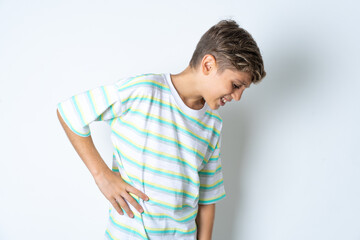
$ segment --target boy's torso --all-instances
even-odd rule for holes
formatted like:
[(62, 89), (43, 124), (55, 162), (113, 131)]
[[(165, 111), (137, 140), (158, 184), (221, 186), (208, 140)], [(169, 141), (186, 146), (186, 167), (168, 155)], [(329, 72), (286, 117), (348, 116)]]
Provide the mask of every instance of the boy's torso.
[[(147, 234), (152, 234), (159, 237), (167, 234), (163, 230), (172, 231), (172, 236), (176, 236), (180, 239), (192, 239), (196, 229), (195, 220), (198, 204), (200, 180), (198, 173), (206, 163), (214, 149), (222, 128), (222, 120), (216, 111), (212, 111), (206, 104), (202, 110), (195, 110), (188, 107), (183, 103), (169, 79), (169, 74), (147, 74), (125, 79), (118, 82), (118, 93), (123, 105), (123, 114), (119, 117), (108, 121), (112, 130), (111, 136), (114, 147), (113, 170), (118, 170), (125, 181), (149, 196), (150, 200), (145, 203), (142, 199), (136, 198), (144, 210), (144, 214), (137, 214), (135, 209), (131, 208), (135, 214), (135, 218), (131, 219), (125, 215), (119, 215), (115, 210), (111, 211), (113, 224), (117, 221), (125, 227), (131, 228), (130, 223), (138, 227), (146, 227)], [(113, 225), (109, 225), (110, 231), (119, 231)], [(129, 207), (133, 206), (128, 203)]]

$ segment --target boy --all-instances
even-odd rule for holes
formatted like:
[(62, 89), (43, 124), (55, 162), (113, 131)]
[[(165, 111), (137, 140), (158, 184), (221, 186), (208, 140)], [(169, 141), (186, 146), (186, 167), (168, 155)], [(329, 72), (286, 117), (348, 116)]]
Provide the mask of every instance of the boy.
[[(255, 41), (249, 33), (232, 20), (222, 20), (207, 31), (199, 41), (187, 68), (179, 74), (144, 74), (122, 79), (114, 83), (95, 88), (79, 94), (59, 103), (57, 111), (58, 117), (71, 143), (91, 173), (97, 185), (105, 197), (110, 201), (109, 210), (109, 219), (105, 233), (105, 239), (188, 239), (211, 240), (215, 211), (215, 203), (225, 198), (225, 194), (220, 155), (222, 120), (218, 113), (217, 109), (233, 99), (239, 101), (244, 90), (252, 83), (258, 83), (265, 75), (262, 57)], [(111, 137), (114, 147), (112, 170), (108, 168), (93, 144), (88, 124), (94, 121), (104, 121), (111, 126)]]

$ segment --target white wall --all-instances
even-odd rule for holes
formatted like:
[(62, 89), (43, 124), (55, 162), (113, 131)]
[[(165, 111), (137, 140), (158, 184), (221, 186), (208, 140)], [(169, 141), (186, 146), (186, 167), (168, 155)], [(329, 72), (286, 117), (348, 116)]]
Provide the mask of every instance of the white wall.
[[(354, 1), (225, 1), (17, 1), (1, 0), (0, 6), (0, 240), (29, 239), (50, 239), (54, 240), (73, 239), (102, 239), (107, 219), (108, 202), (98, 189), (89, 172), (70, 144), (57, 119), (56, 104), (71, 95), (133, 74), (166, 72), (177, 73), (186, 67), (197, 42), (206, 30), (223, 18), (233, 18), (253, 35), (262, 52), (268, 76), (258, 85), (254, 85), (245, 92), (241, 101), (228, 103), (220, 112), (224, 121), (222, 153), (224, 180), (228, 198), (217, 205), (213, 239), (246, 240), (360, 240), (360, 164), (359, 59), (359, 4)], [(94, 143), (110, 167), (112, 152), (108, 126), (100, 122), (91, 125)]]

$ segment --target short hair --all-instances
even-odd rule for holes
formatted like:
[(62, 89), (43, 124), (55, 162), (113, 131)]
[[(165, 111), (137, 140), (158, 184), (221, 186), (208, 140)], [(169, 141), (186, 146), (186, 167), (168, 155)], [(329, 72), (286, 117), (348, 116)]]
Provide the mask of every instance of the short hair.
[(233, 20), (220, 20), (216, 25), (212, 26), (206, 33), (204, 33), (197, 45), (189, 64), (191, 68), (197, 68), (205, 54), (211, 54), (216, 60), (219, 73), (221, 73), (226, 69), (236, 70), (250, 73), (252, 76), (252, 83), (259, 83), (266, 75), (264, 68), (264, 63), (257, 44), (249, 32), (242, 28)]

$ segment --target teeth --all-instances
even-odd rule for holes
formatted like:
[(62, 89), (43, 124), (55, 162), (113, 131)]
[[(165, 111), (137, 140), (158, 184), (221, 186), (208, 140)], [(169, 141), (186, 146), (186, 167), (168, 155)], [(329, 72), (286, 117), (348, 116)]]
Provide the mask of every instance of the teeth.
[(227, 101), (223, 96), (222, 100), (225, 104)]

